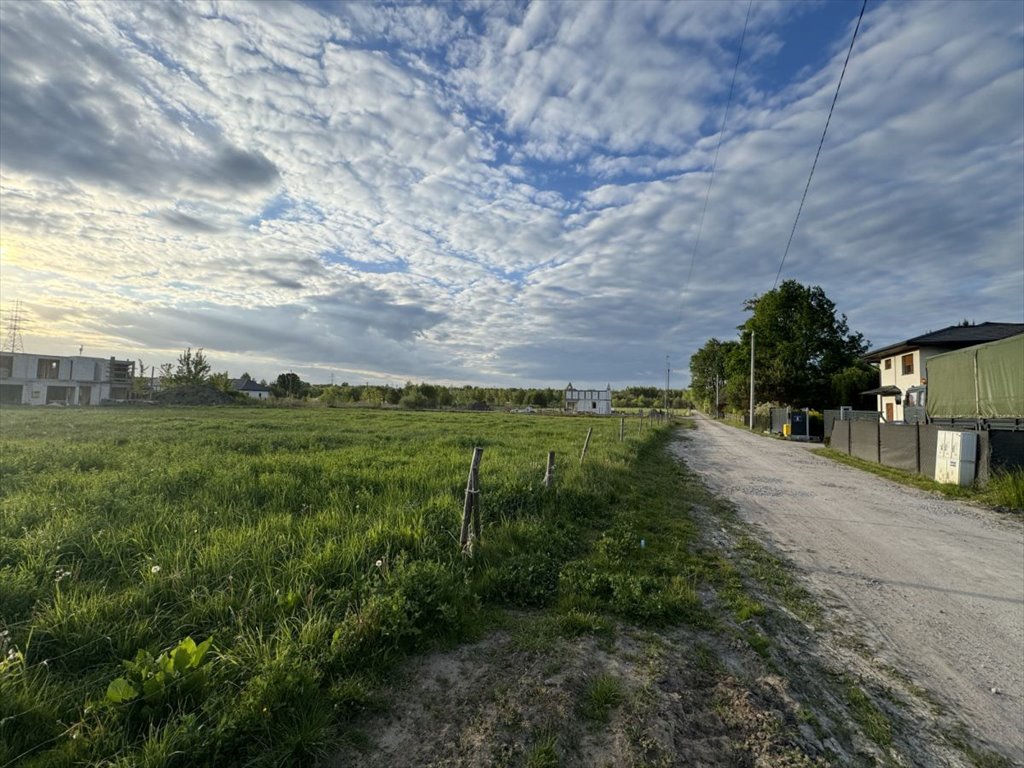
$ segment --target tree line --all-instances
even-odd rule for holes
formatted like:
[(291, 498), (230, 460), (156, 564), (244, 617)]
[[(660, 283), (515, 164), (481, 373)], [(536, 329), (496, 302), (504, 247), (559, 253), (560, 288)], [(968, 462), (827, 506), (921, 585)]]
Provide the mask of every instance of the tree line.
[(709, 339), (690, 359), (691, 384), (690, 392), (694, 402), (707, 411), (725, 411), (746, 412), (749, 405), (751, 335), (755, 343), (755, 395), (757, 402), (811, 408), (816, 410), (843, 405), (874, 408), (874, 397), (866, 401), (859, 393), (877, 386), (878, 370), (861, 360), (870, 345), (862, 334), (850, 329), (845, 314), (840, 314), (820, 286), (805, 286), (794, 280), (787, 280), (773, 290), (745, 301), (742, 309), (751, 314), (738, 328), (738, 338), (731, 340)]
[[(329, 406), (355, 405), (378, 406), (394, 406), (410, 409), (524, 407), (545, 408), (562, 408), (564, 390), (551, 388), (520, 388), (447, 385), (408, 381), (402, 386), (342, 383), (325, 385), (306, 382), (295, 372), (283, 372), (272, 381), (260, 380), (260, 384), (267, 387), (275, 398), (317, 402)], [(146, 370), (158, 379), (161, 390), (189, 386), (207, 386), (245, 400), (245, 395), (235, 389), (234, 381), (227, 372), (214, 373), (202, 349), (187, 348), (179, 356), (176, 364), (165, 364), (159, 367), (159, 377), (154, 369), (148, 369), (139, 361), (140, 376), (136, 380), (136, 395), (143, 398), (154, 382), (145, 377)], [(665, 390), (654, 387), (629, 387), (612, 393), (612, 403), (614, 408), (659, 408), (665, 403)], [(684, 390), (669, 390), (669, 407), (677, 408), (690, 407), (688, 393)], [(255, 381), (247, 372), (238, 377), (244, 381)]]

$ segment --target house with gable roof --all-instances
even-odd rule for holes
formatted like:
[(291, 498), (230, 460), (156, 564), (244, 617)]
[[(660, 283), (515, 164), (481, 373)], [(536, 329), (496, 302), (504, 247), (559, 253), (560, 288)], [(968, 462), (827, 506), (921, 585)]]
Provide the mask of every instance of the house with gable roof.
[(956, 325), (933, 331), (873, 350), (862, 356), (864, 360), (878, 367), (880, 374), (880, 386), (861, 394), (876, 395), (881, 418), (890, 423), (904, 421), (904, 397), (909, 389), (927, 384), (926, 369), (928, 359), (939, 354), (992, 341), (998, 341), (1024, 332), (1024, 323), (985, 322), (980, 324)]

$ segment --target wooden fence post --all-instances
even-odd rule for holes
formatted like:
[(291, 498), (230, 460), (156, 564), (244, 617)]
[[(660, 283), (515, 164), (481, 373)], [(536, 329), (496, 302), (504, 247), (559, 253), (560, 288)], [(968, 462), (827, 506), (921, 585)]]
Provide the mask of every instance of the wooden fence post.
[(482, 447), (474, 447), (465, 494), (463, 516), (460, 537), (460, 546), (464, 554), (471, 555), (470, 540), (470, 526), (473, 519), (474, 508), (477, 512), (475, 523), (477, 536), (479, 536), (479, 523), (478, 502), (479, 490), (477, 485), (478, 481), (478, 471), (483, 451)]
[(624, 439), (624, 430), (625, 418), (620, 416), (620, 421), (619, 440), (621, 443)]
[(582, 466), (585, 458), (591, 437), (593, 429), (591, 426), (588, 430), (583, 447), (580, 459), (580, 466)]
[(543, 482), (545, 488), (551, 488), (554, 482), (555, 460), (555, 451), (549, 451), (548, 454), (546, 471)]

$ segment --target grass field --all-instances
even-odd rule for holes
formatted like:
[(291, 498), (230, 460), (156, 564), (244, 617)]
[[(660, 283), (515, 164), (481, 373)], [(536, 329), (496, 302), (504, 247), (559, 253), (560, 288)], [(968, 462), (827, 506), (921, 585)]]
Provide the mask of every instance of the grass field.
[[(607, 614), (642, 623), (707, 623), (695, 591), (702, 569), (688, 552), (689, 522), (663, 513), (675, 486), (655, 460), (667, 430), (632, 430), (620, 444), (618, 420), (484, 414), (430, 414), (322, 409), (6, 409), (0, 418), (0, 765), (296, 765), (317, 763), (344, 740), (361, 738), (349, 728), (354, 716), (374, 705), (377, 682), (401, 656), (480, 635), (506, 606), (553, 606), (564, 632), (590, 631)], [(474, 558), (462, 558), (458, 545), (463, 491), (473, 446), (485, 448), (481, 470), (483, 534)], [(548, 450), (557, 452), (556, 489), (541, 485)], [(580, 450), (588, 427), (595, 428), (585, 464), (579, 467)]]

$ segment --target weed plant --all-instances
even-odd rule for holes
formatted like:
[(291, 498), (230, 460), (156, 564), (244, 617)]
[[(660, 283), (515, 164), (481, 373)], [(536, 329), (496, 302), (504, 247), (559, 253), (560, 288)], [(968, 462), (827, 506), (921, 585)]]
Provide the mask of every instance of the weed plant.
[(591, 679), (584, 690), (580, 707), (581, 714), (593, 723), (602, 724), (607, 722), (613, 710), (619, 706), (624, 700), (623, 686), (620, 679), (612, 675), (602, 674)]
[[(680, 508), (673, 462), (660, 458), (666, 430), (649, 430), (618, 442), (618, 420), (457, 413), (431, 414), (319, 409), (167, 409), (3, 409), (0, 416), (0, 766), (123, 765), (201, 766), (318, 764), (343, 740), (360, 736), (349, 727), (360, 711), (378, 706), (374, 692), (380, 677), (402, 656), (477, 636), (501, 606), (556, 606), (567, 634), (606, 630), (605, 612), (640, 622), (703, 621), (688, 544), (693, 529)], [(481, 469), (483, 533), (472, 560), (461, 556), (457, 542), (466, 474), (473, 446), (485, 448)], [(556, 489), (541, 485), (548, 450), (557, 452)], [(585, 465), (577, 461), (586, 429), (595, 427)]]

